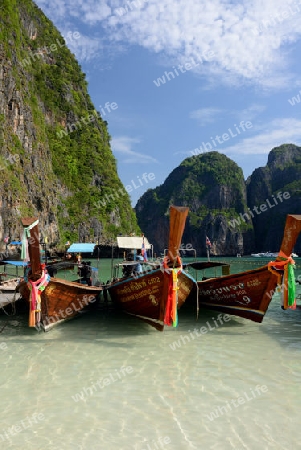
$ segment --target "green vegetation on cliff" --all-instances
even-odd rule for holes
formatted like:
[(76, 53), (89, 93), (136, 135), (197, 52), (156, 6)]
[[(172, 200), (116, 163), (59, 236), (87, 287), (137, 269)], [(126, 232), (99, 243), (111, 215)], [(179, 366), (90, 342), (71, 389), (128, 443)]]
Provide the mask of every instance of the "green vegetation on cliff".
[[(255, 251), (261, 251), (265, 250), (278, 251), (282, 237), (285, 220), (287, 214), (300, 214), (301, 208), (301, 147), (291, 144), (284, 144), (271, 150), (268, 157), (267, 166), (258, 168), (254, 171), (247, 181), (247, 192), (248, 206), (251, 208), (264, 204), (268, 200), (272, 205), (266, 212), (254, 215), (253, 222), (255, 232), (256, 244)], [(286, 192), (286, 198), (281, 197), (282, 201), (276, 195)], [(277, 204), (272, 200), (276, 198)]]
[[(242, 170), (237, 164), (226, 156), (217, 152), (209, 152), (185, 159), (168, 177), (162, 185), (154, 189), (149, 189), (139, 200), (136, 206), (136, 212), (139, 224), (157, 248), (163, 245), (160, 231), (163, 227), (161, 222), (156, 226), (156, 217), (160, 217), (168, 214), (169, 204), (189, 206), (189, 218), (185, 230), (184, 238), (196, 248), (198, 255), (205, 252), (205, 237), (207, 233), (214, 244), (214, 251), (218, 253), (231, 254), (240, 251), (239, 245), (234, 243), (240, 239), (242, 234), (252, 232), (252, 221), (241, 221), (234, 229), (229, 226), (229, 222), (247, 210), (245, 183)], [(226, 240), (233, 241), (230, 246)]]
[[(190, 210), (184, 238), (194, 246), (199, 254), (205, 254), (204, 236), (208, 235), (212, 243), (215, 254), (251, 253), (257, 251), (278, 251), (282, 240), (284, 225), (287, 214), (301, 214), (301, 147), (291, 144), (283, 144), (269, 152), (267, 165), (255, 170), (245, 183), (241, 169), (232, 160), (217, 152), (209, 152), (186, 159), (169, 175), (164, 184), (152, 190), (148, 190), (139, 200), (136, 206), (138, 222), (153, 243), (159, 247), (165, 244), (161, 240), (161, 230), (166, 228), (166, 221), (156, 226), (156, 218), (167, 214), (169, 204), (187, 205)], [(295, 248), (296, 253), (301, 251), (301, 237)], [(265, 210), (261, 210), (259, 205), (265, 205)], [(285, 197), (281, 196), (285, 192)]]
[[(79, 65), (58, 31), (37, 6), (30, 0), (2, 0), (0, 11), (0, 58), (2, 69), (0, 73), (0, 88), (6, 92), (5, 100), (0, 103), (0, 162), (5, 169), (1, 171), (0, 193), (12, 215), (7, 223), (17, 227), (18, 216), (24, 214), (45, 215), (43, 222), (46, 228), (50, 221), (46, 217), (47, 212), (58, 225), (57, 239), (61, 241), (78, 239), (78, 227), (84, 224), (83, 238), (89, 239), (100, 234), (103, 240), (107, 240), (119, 233), (139, 232), (136, 218), (126, 191), (121, 195), (123, 186), (117, 174), (116, 162), (110, 147), (110, 138), (106, 123), (95, 110), (87, 90), (87, 83)], [(12, 208), (18, 203), (18, 213)], [(12, 155), (19, 156), (12, 160)]]
[[(160, 209), (160, 213), (164, 214), (171, 203), (183, 205), (189, 205), (191, 211), (201, 217), (207, 214), (209, 208), (218, 212), (222, 211), (230, 213), (231, 208), (241, 212), (246, 205), (245, 201), (244, 182), (243, 172), (236, 163), (224, 155), (217, 152), (210, 152), (200, 155), (191, 157), (186, 159), (175, 169), (171, 173), (162, 185), (152, 190), (148, 190), (146, 194), (138, 201), (136, 208), (138, 212), (142, 202), (155, 202)], [(231, 190), (231, 198), (227, 195)]]

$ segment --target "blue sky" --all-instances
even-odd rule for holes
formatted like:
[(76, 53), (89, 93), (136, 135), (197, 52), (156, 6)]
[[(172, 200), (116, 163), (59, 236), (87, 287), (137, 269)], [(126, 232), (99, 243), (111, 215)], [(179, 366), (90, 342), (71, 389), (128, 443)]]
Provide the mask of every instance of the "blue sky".
[[(123, 1), (71, 0), (36, 0), (37, 4), (54, 23), (64, 36), (70, 49), (76, 56), (87, 76), (89, 93), (96, 108), (107, 122), (112, 139), (111, 146), (117, 161), (119, 175), (124, 185), (136, 185), (130, 193), (133, 206), (146, 190), (162, 184), (172, 170), (188, 157), (211, 149), (226, 154), (242, 168), (246, 179), (256, 167), (266, 165), (268, 152), (274, 147), (286, 143), (301, 145), (301, 39), (301, 0), (288, 0), (284, 3), (278, 0), (251, 0), (238, 2), (233, 0), (148, 0)], [(109, 107), (113, 102), (117, 104), (114, 108)]]

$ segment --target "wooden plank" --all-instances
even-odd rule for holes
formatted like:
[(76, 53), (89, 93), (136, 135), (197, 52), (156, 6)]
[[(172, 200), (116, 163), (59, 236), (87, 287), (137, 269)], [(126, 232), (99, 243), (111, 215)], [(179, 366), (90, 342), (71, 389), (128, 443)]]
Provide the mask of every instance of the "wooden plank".
[(27, 227), (31, 225), (36, 221), (38, 220), (38, 218), (34, 218), (28, 217), (26, 218), (22, 218), (21, 221), (23, 225), (23, 227)]
[(288, 215), (286, 221), (285, 225), (284, 234), (281, 246), (281, 250), (286, 256), (290, 256), (296, 243), (298, 237), (301, 231), (301, 215)]
[(176, 259), (179, 254), (179, 249), (181, 245), (182, 238), (189, 209), (188, 207), (182, 207), (170, 206), (170, 224), (169, 235), (168, 254), (169, 260), (173, 263)]

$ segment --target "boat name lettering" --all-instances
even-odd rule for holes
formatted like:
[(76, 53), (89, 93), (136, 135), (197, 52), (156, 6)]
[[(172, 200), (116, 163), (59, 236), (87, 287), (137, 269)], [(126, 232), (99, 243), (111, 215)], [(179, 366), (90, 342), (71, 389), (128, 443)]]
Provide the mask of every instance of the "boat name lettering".
[(238, 296), (240, 295), (244, 295), (248, 293), (244, 290), (241, 290), (236, 292)]
[[(209, 297), (210, 300), (221, 302), (227, 300), (232, 299), (236, 299), (237, 296), (236, 293), (231, 293), (233, 294), (221, 294), (223, 295), (215, 294), (211, 294)], [(200, 294), (202, 295), (204, 291), (203, 290)], [(208, 297), (208, 294), (205, 296)]]
[(259, 286), (261, 283), (258, 278), (255, 278), (255, 279), (248, 281), (247, 280), (247, 285), (248, 287)]
[(244, 287), (244, 283), (239, 283), (236, 285), (225, 286), (215, 289), (200, 290), (200, 294), (203, 295), (221, 294), (224, 292), (230, 292), (230, 290), (234, 290), (235, 291), (238, 289), (243, 289)]
[(147, 286), (146, 282), (143, 279), (142, 281), (136, 282), (131, 284), (131, 289), (136, 291), (141, 289)]
[(128, 295), (124, 296), (122, 300), (123, 302), (127, 302), (135, 299), (135, 295), (137, 295), (133, 293), (133, 294)]
[(146, 282), (144, 280), (137, 282), (133, 282), (129, 285), (123, 287), (119, 289), (117, 289), (117, 294), (120, 295), (129, 294), (132, 292), (138, 291), (139, 290), (147, 286)]
[(140, 293), (135, 293), (134, 295), (135, 299), (137, 299), (148, 295), (152, 293), (151, 289), (145, 289), (145, 290), (138, 292)]
[(156, 283), (160, 283), (160, 278), (158, 277), (152, 277), (152, 278), (148, 280), (148, 284), (150, 285)]
[(129, 293), (133, 292), (132, 291), (131, 287), (129, 286), (124, 286), (123, 288), (119, 289), (117, 289), (117, 294), (119, 295), (123, 295)]
[(236, 290), (239, 289), (243, 289), (244, 287), (244, 283), (239, 283), (236, 285), (230, 285), (230, 289)]

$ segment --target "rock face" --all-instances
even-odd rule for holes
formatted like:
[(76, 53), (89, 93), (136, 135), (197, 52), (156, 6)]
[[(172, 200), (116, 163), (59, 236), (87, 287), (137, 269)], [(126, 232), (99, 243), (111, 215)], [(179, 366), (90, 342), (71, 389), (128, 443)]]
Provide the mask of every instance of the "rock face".
[[(232, 160), (217, 152), (210, 152), (187, 159), (169, 175), (164, 184), (152, 190), (148, 190), (139, 200), (135, 208), (139, 225), (153, 245), (156, 252), (162, 251), (168, 241), (168, 209), (170, 204), (188, 206), (190, 211), (183, 238), (183, 247), (194, 247), (198, 256), (206, 256), (206, 236), (208, 236), (212, 244), (211, 254), (216, 255), (232, 255), (263, 251), (279, 251), (287, 214), (301, 214), (301, 148), (292, 144), (281, 146), (272, 150), (269, 155), (266, 167), (256, 169), (245, 183), (242, 171)], [(301, 238), (295, 247), (295, 252), (301, 254)]]
[[(287, 144), (273, 149), (269, 154), (267, 165), (254, 171), (247, 181), (247, 195), (248, 205), (254, 216), (252, 220), (253, 221), (255, 236), (255, 251), (278, 251), (281, 243), (286, 215), (289, 214), (301, 214), (301, 148), (291, 144)], [(301, 253), (301, 241), (300, 237), (295, 247), (295, 253)], [(266, 205), (261, 207), (262, 211), (260, 209), (260, 205)]]
[(42, 235), (55, 245), (61, 245), (68, 240), (89, 241), (95, 239), (105, 243), (118, 234), (139, 231), (134, 212), (131, 207), (130, 200), (117, 174), (116, 163), (110, 148), (110, 138), (106, 123), (95, 110), (87, 91), (87, 83), (79, 65), (67, 47), (63, 38), (54, 26), (31, 0), (2, 0), (0, 7), (0, 253), (3, 249), (3, 237), (19, 240), (21, 229), (20, 217), (34, 216), (39, 218)]
[(139, 200), (136, 206), (136, 211), (138, 222), (157, 252), (165, 247), (168, 240), (168, 209), (170, 204), (188, 206), (190, 210), (182, 242), (185, 249), (191, 247), (196, 250), (197, 255), (206, 255), (206, 236), (208, 236), (212, 244), (211, 253), (215, 255), (236, 255), (237, 252), (246, 253), (250, 251), (254, 245), (253, 229), (251, 219), (231, 228), (230, 222), (246, 210), (246, 190), (242, 170), (232, 160), (217, 152), (209, 152), (201, 155), (194, 156), (183, 161), (181, 165), (172, 172), (163, 184), (155, 189), (147, 191)]

